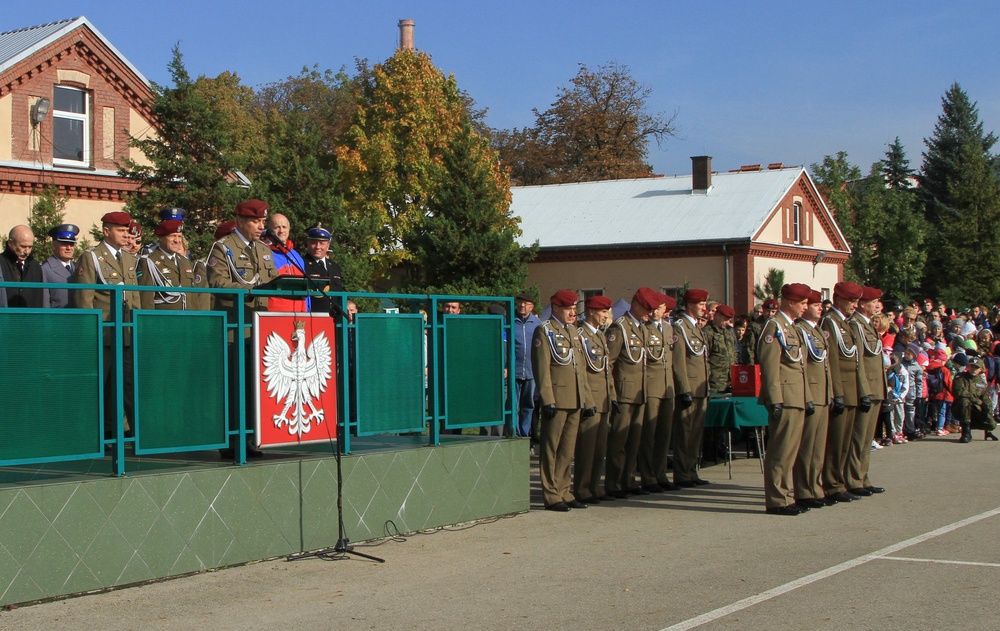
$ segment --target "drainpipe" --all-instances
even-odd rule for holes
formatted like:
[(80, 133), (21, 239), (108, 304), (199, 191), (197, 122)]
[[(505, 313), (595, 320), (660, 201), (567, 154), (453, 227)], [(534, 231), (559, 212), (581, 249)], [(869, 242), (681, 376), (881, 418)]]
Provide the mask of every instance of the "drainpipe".
[(731, 286), (730, 279), (730, 256), (729, 256), (727, 244), (723, 244), (722, 247), (724, 258), (724, 271), (725, 293), (726, 301), (725, 299), (725, 304), (732, 306)]

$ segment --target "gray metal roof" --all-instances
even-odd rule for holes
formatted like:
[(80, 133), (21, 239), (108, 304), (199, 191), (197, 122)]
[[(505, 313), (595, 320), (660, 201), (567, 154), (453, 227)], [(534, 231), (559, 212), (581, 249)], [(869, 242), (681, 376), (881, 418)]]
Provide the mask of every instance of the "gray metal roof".
[(0, 33), (0, 74), (63, 36), (81, 27), (85, 26), (91, 30), (140, 80), (149, 86), (149, 82), (135, 66), (133, 66), (85, 17), (81, 16), (47, 24)]
[(518, 242), (529, 246), (537, 240), (542, 248), (610, 247), (748, 240), (754, 236), (796, 181), (805, 171), (800, 167), (758, 171), (714, 173), (709, 192), (692, 193), (692, 175), (537, 186), (512, 187), (512, 214), (520, 217), (522, 234)]

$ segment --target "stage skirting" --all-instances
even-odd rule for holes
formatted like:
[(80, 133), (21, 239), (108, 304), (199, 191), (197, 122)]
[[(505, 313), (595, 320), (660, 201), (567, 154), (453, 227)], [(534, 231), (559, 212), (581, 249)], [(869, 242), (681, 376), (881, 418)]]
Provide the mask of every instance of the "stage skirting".
[[(243, 467), (218, 462), (216, 455), (204, 453), (204, 461), (145, 458), (129, 466), (131, 476), (107, 477), (108, 464), (102, 461), (0, 469), (0, 606), (102, 589), (219, 568), (334, 546), (338, 538), (336, 503), (336, 461), (332, 454), (318, 451), (312, 454), (272, 455)], [(351, 543), (524, 511), (529, 509), (529, 445), (527, 440), (466, 437), (442, 438), (441, 446), (425, 446), (426, 437), (385, 437), (369, 448), (362, 445), (343, 459), (345, 524)]]

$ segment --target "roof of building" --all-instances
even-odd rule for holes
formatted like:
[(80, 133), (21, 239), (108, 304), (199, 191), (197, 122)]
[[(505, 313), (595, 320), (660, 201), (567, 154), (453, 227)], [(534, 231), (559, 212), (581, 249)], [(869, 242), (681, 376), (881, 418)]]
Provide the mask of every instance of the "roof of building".
[(149, 86), (149, 82), (139, 70), (133, 65), (84, 17), (80, 16), (47, 24), (0, 33), (0, 73), (4, 72), (70, 32), (85, 26), (91, 31), (141, 80)]
[(619, 247), (728, 241), (748, 241), (759, 231), (783, 198), (802, 175), (809, 176), (803, 168), (795, 167), (713, 174), (709, 191), (692, 192), (692, 175), (549, 185), (512, 187), (512, 214), (520, 217), (522, 234), (518, 241), (525, 246), (537, 241), (542, 248)]

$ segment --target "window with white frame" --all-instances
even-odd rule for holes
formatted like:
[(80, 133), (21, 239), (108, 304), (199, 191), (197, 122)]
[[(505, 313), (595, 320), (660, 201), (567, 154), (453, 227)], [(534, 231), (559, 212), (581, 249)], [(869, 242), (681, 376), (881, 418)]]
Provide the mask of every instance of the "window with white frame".
[(792, 233), (794, 244), (802, 244), (801, 231), (802, 205), (797, 202), (793, 204), (792, 215), (793, 228)]
[(66, 86), (55, 86), (52, 111), (53, 115), (53, 163), (71, 166), (90, 166), (90, 115), (89, 94), (84, 90)]

